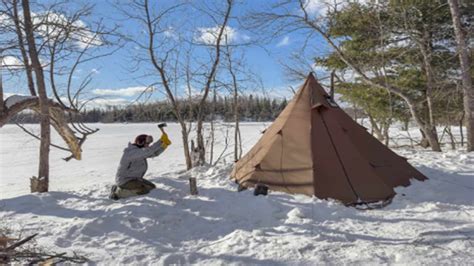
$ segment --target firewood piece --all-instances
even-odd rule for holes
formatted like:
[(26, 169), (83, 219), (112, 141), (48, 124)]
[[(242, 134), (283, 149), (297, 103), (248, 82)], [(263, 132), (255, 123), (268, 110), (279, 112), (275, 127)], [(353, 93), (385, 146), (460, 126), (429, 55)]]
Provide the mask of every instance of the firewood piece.
[(19, 241), (6, 248), (5, 250), (8, 251), (12, 250), (24, 244), (32, 239), (38, 235), (39, 234), (34, 234), (30, 236), (25, 238), (25, 239)]
[(189, 178), (190, 186), (190, 194), (193, 195), (198, 195), (197, 185), (196, 178)]

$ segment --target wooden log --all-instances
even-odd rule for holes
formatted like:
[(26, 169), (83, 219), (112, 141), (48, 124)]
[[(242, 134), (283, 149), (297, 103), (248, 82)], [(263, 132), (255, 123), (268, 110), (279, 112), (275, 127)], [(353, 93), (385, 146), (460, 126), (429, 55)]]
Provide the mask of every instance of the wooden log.
[(190, 186), (190, 194), (193, 195), (198, 195), (197, 183), (196, 178), (189, 178)]

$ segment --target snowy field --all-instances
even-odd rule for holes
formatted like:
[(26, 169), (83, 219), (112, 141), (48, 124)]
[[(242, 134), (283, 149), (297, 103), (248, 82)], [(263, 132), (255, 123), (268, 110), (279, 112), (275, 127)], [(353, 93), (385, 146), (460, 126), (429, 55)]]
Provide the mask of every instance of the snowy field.
[[(443, 153), (405, 147), (396, 150), (430, 179), (424, 182), (414, 182), (409, 188), (398, 188), (393, 203), (383, 209), (362, 211), (345, 207), (337, 203), (304, 196), (273, 192), (268, 196), (253, 197), (252, 191), (236, 192), (236, 185), (228, 179), (232, 166), (232, 146), (224, 151), (225, 158), (214, 167), (203, 167), (185, 173), (179, 129), (175, 123), (167, 128), (173, 145), (159, 157), (149, 161), (149, 170), (146, 176), (157, 185), (157, 189), (145, 196), (113, 201), (107, 198), (123, 148), (138, 134), (147, 133), (160, 137), (155, 124), (98, 124), (99, 132), (91, 136), (84, 146), (83, 160), (66, 162), (60, 159), (69, 155), (53, 148), (51, 156), (50, 193), (29, 194), (29, 178), (37, 172), (38, 141), (30, 138), (17, 127), (9, 124), (0, 129), (0, 226), (8, 227), (24, 234), (40, 233), (36, 242), (54, 251), (76, 251), (86, 255), (93, 263), (113, 265), (117, 263), (166, 265), (174, 264), (228, 265), (404, 264), (440, 265), (445, 264), (472, 265), (474, 258), (474, 153), (451, 151), (448, 146)], [(259, 139), (260, 133), (269, 123), (244, 123), (241, 128), (245, 152)], [(199, 196), (188, 196), (188, 179), (191, 175), (198, 180)], [(225, 146), (223, 138), (227, 127), (221, 126), (217, 134), (216, 158)], [(400, 137), (399, 144), (403, 144), (405, 132), (394, 128), (392, 135)], [(418, 130), (412, 129), (410, 135), (415, 137)], [(60, 143), (56, 135), (53, 142)]]

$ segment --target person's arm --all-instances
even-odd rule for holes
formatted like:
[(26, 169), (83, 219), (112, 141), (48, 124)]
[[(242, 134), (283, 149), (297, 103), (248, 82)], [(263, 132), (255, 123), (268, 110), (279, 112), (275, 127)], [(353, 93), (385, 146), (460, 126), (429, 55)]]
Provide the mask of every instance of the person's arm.
[(157, 156), (160, 154), (164, 151), (161, 140), (158, 140), (158, 141), (151, 145), (151, 146), (138, 149), (129, 150), (126, 156), (128, 160), (133, 161), (148, 158)]
[(161, 137), (157, 142), (158, 143), (159, 141), (161, 148), (162, 149), (159, 149), (150, 156), (147, 158), (155, 157), (161, 154), (171, 143), (171, 141), (169, 139), (167, 134), (165, 133), (163, 133)]
[(153, 152), (148, 156), (147, 157), (147, 158), (151, 158), (159, 156), (162, 152), (166, 149), (167, 145), (164, 145), (161, 139), (159, 140), (154, 144), (160, 143), (159, 144), (159, 148)]
[(155, 157), (160, 155), (171, 143), (166, 133), (164, 133), (158, 141), (151, 145), (151, 146), (139, 149), (136, 149), (129, 152), (131, 154), (127, 154), (127, 158), (132, 161), (142, 159)]
[(150, 157), (155, 157), (159, 155), (170, 145), (171, 145), (171, 141), (168, 137), (168, 133), (167, 135), (164, 131), (160, 138), (157, 142), (161, 143), (161, 149), (160, 149), (153, 153)]

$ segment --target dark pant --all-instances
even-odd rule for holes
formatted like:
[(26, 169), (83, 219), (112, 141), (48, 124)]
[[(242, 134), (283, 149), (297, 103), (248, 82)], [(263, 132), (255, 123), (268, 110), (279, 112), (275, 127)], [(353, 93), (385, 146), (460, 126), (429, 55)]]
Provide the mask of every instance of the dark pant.
[(122, 189), (134, 191), (137, 195), (142, 195), (147, 194), (156, 187), (153, 183), (147, 180), (143, 179), (136, 179), (128, 182), (120, 186), (118, 186)]

